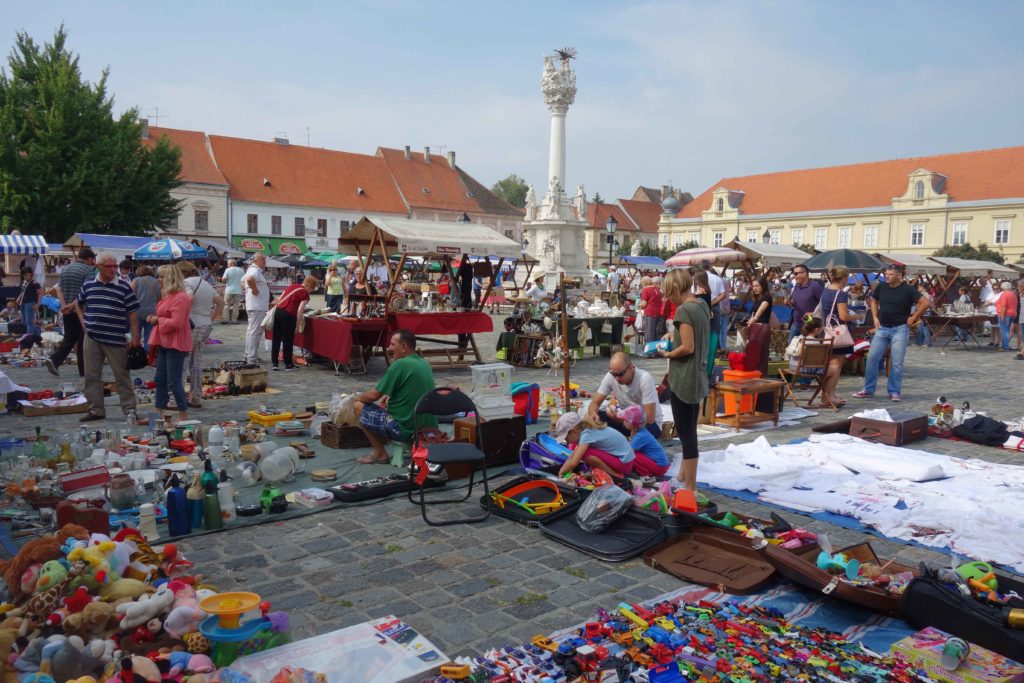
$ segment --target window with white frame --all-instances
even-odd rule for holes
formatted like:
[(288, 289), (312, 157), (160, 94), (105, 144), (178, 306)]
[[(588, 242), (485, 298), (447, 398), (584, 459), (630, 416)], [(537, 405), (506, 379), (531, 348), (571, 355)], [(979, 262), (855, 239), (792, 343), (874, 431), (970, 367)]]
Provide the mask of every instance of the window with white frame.
[(675, 248), (681, 248), (684, 242), (684, 236), (681, 232), (674, 235), (674, 244)]
[(714, 236), (713, 247), (722, 247), (724, 243), (724, 232), (715, 232)]
[(724, 202), (723, 198), (719, 198), (717, 201), (717, 211), (721, 213), (724, 209)]
[(773, 229), (769, 231), (769, 244), (777, 245), (781, 244), (781, 230), (777, 229)]
[(877, 247), (878, 225), (865, 225), (864, 230), (863, 247)]
[(912, 223), (910, 226), (910, 242), (911, 246), (919, 246), (923, 245), (924, 231), (925, 227), (924, 223)]
[(825, 249), (827, 246), (827, 228), (815, 228), (814, 247), (817, 249)]
[(688, 241), (696, 244), (700, 244), (700, 233), (695, 231), (689, 233)]
[(759, 241), (758, 230), (747, 230), (746, 234), (748, 243), (756, 243)]
[(851, 245), (851, 236), (852, 228), (848, 227), (840, 227), (838, 230), (838, 248), (849, 248)]
[(957, 246), (965, 244), (967, 241), (968, 223), (965, 221), (955, 221), (952, 226), (952, 245)]
[(662, 247), (664, 248), (668, 248), (669, 246), (669, 239), (670, 239), (668, 234), (663, 234), (662, 237)]
[(994, 244), (1008, 244), (1010, 235), (1011, 221), (1006, 219), (995, 220)]
[(914, 195), (914, 199), (923, 199), (925, 191), (924, 182), (920, 180), (915, 182)]
[(247, 234), (258, 234), (258, 214), (247, 214)]
[(792, 230), (792, 244), (797, 245), (803, 244), (803, 233), (804, 233), (803, 229), (797, 228)]

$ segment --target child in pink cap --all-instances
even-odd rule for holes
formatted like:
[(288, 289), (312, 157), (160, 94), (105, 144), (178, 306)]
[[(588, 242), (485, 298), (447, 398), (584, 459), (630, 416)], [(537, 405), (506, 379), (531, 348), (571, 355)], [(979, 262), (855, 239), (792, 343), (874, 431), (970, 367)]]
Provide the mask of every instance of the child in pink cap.
[(647, 476), (662, 476), (667, 472), (670, 463), (666, 452), (650, 431), (646, 427), (646, 420), (642, 407), (634, 404), (619, 412), (619, 416), (622, 420), (624, 426), (631, 430), (630, 445), (635, 453), (633, 471), (637, 474)]

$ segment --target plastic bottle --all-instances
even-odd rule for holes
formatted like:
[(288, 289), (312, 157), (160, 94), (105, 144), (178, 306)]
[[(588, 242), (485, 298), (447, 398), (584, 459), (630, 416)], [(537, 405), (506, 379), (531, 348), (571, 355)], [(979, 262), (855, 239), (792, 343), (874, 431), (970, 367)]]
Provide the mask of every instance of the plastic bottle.
[(203, 500), (205, 496), (200, 474), (196, 473), (193, 480), (192, 484), (186, 493), (186, 506), (188, 513), (190, 524), (192, 529), (197, 529), (202, 528), (204, 515), (203, 508)]
[(137, 427), (137, 418), (134, 410), (129, 410), (125, 412), (125, 419), (126, 423), (125, 436), (130, 436), (134, 435)]
[(219, 529), (223, 527), (223, 521), (218, 493), (218, 483), (215, 481), (208, 481), (205, 486), (205, 495), (203, 501), (203, 508), (204, 528), (208, 530)]
[(228, 477), (226, 470), (221, 469), (219, 476), (220, 480), (218, 484), (218, 496), (222, 518), (226, 521), (233, 521), (236, 517), (236, 510), (233, 495), (233, 486)]
[(225, 433), (222, 427), (218, 423), (210, 427), (206, 440), (207, 446), (207, 451), (210, 458), (219, 458), (222, 454), (224, 450)]
[(36, 460), (38, 464), (42, 464), (48, 457), (46, 446), (41, 437), (41, 427), (36, 425), (36, 439), (31, 450), (31, 457)]
[(186, 504), (186, 494), (182, 488), (179, 476), (175, 473), (170, 476), (169, 485), (167, 490), (166, 503), (169, 530), (170, 536), (180, 536), (188, 534), (191, 530), (191, 525)]
[(156, 541), (159, 537), (157, 526), (154, 506), (150, 503), (145, 503), (140, 506), (140, 518), (138, 530), (147, 541)]

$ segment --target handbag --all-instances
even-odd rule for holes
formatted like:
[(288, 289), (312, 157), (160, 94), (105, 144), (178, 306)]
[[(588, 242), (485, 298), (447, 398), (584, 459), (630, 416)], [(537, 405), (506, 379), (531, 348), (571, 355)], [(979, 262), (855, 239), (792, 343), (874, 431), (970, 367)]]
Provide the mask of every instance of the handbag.
[(272, 332), (273, 328), (276, 310), (280, 304), (287, 300), (291, 295), (300, 290), (296, 289), (286, 295), (275, 303), (267, 312), (263, 319), (261, 324), (264, 330)]
[(854, 342), (852, 335), (849, 330), (847, 325), (838, 319), (834, 314), (835, 309), (838, 299), (838, 291), (833, 300), (829, 315), (824, 324), (824, 337), (833, 339), (833, 348), (841, 348), (853, 346)]

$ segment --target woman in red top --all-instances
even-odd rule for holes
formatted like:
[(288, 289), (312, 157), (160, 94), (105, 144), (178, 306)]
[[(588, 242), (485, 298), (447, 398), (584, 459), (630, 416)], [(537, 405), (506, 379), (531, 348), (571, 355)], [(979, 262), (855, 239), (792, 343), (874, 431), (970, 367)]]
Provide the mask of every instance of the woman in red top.
[(641, 279), (642, 289), (640, 295), (640, 305), (643, 315), (643, 329), (645, 342), (657, 341), (664, 332), (663, 299), (660, 284), (660, 280), (656, 286), (650, 277), (645, 276)]
[(285, 365), (285, 370), (294, 370), (293, 357), (293, 350), (294, 338), (298, 319), (303, 315), (306, 305), (310, 300), (310, 295), (319, 287), (319, 279), (308, 275), (301, 285), (293, 284), (286, 288), (277, 300), (274, 316), (271, 351), (272, 369), (278, 371), (279, 352), (283, 350)]
[(192, 349), (192, 336), (190, 322), (191, 298), (184, 290), (183, 278), (178, 267), (172, 263), (158, 267), (157, 275), (161, 288), (161, 297), (156, 306), (155, 314), (148, 316), (147, 321), (152, 327), (150, 346), (157, 346), (155, 379), (156, 387), (154, 399), (155, 407), (162, 412), (168, 408), (168, 394), (173, 393), (177, 406), (179, 422), (188, 419), (188, 402), (183, 383), (184, 359)]
[(1008, 351), (1012, 333), (1012, 326), (1019, 311), (1019, 302), (1013, 286), (1009, 281), (1003, 281), (1001, 285), (1001, 291), (995, 304), (999, 327), (1001, 334), (1001, 347), (997, 347), (996, 351)]

